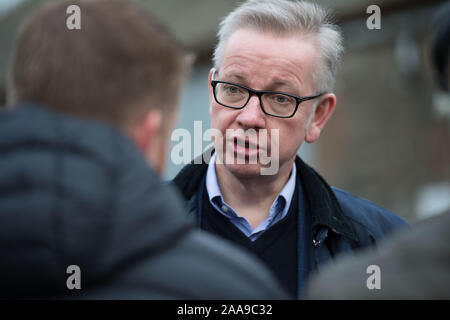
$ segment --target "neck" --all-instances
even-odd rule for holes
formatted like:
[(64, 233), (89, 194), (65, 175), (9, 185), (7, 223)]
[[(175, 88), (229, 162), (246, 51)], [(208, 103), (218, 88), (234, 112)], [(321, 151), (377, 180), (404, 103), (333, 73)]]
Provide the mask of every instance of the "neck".
[(258, 175), (249, 177), (245, 176), (236, 176), (231, 172), (222, 164), (215, 164), (216, 173), (219, 187), (223, 196), (225, 201), (236, 210), (239, 215), (244, 217), (251, 225), (254, 228), (267, 217), (271, 206), (277, 196), (289, 179), (290, 174), (295, 157), (281, 166), (277, 174), (272, 176)]

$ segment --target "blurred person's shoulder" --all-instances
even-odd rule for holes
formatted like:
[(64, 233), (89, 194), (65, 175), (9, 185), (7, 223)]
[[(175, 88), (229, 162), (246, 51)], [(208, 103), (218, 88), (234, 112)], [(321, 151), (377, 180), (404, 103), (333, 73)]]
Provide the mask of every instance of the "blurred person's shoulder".
[[(0, 230), (5, 245), (1, 251), (4, 258), (0, 266), (2, 276), (0, 296), (11, 297), (44, 297), (66, 293), (64, 298), (121, 299), (149, 299), (153, 298), (182, 299), (235, 299), (272, 299), (285, 297), (275, 280), (256, 260), (229, 244), (194, 229), (193, 224), (184, 212), (182, 201), (173, 189), (162, 182), (135, 146), (120, 130), (102, 123), (54, 112), (33, 104), (24, 104), (0, 115), (0, 178), (0, 211), (2, 215)], [(79, 266), (82, 272), (83, 288), (80, 293), (67, 291), (65, 278), (55, 279), (55, 275), (66, 275), (66, 261)], [(30, 268), (38, 271), (29, 273)]]
[(186, 299), (231, 299), (235, 300), (248, 299), (266, 300), (271, 299), (288, 299), (288, 296), (269, 270), (264, 267), (259, 261), (248, 252), (244, 251), (233, 244), (207, 232), (194, 230), (188, 233), (169, 250), (163, 252), (145, 268), (144, 273), (152, 274), (153, 282), (159, 279), (172, 279), (165, 284), (161, 281), (158, 285), (168, 288), (165, 299), (181, 298)]
[(142, 257), (128, 266), (125, 272), (121, 272), (108, 281), (93, 287), (88, 291), (81, 292), (75, 298), (88, 299), (155, 299), (172, 300), (176, 299), (193, 300), (267, 300), (290, 299), (269, 271), (252, 256), (231, 244), (213, 235), (197, 230), (191, 230), (182, 234), (174, 241), (170, 241), (165, 248)]
[[(308, 298), (313, 299), (450, 299), (450, 294), (447, 287), (450, 282), (450, 275), (448, 271), (450, 267), (450, 235), (448, 231), (450, 226), (450, 211), (441, 214), (413, 224), (410, 229), (404, 230), (394, 233), (378, 247), (368, 249), (354, 256), (350, 256), (339, 260), (333, 265), (311, 276), (306, 290)], [(375, 267), (379, 277), (379, 288), (370, 287), (369, 283), (374, 274)]]

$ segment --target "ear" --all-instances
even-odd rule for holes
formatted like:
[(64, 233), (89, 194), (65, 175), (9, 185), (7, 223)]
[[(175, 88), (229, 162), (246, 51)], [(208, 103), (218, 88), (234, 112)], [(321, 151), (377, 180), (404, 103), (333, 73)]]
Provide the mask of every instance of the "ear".
[(215, 68), (211, 68), (209, 72), (208, 79), (208, 87), (211, 94), (212, 92), (212, 88), (211, 83), (212, 77), (214, 73), (215, 70), (217, 74), (217, 72)]
[(151, 154), (151, 149), (155, 148), (159, 142), (163, 121), (162, 110), (152, 109), (146, 113), (143, 117), (136, 122), (134, 126), (130, 129), (131, 137), (134, 142), (140, 151), (146, 156)]
[[(211, 113), (211, 108), (212, 104), (214, 101), (213, 93), (213, 89), (211, 83), (212, 77), (216, 69), (215, 68), (211, 68), (209, 73), (208, 80), (208, 85), (209, 97), (210, 107), (210, 111)], [(217, 71), (216, 72), (217, 74)]]
[(307, 129), (305, 137), (305, 141), (308, 143), (311, 143), (315, 141), (319, 138), (320, 134), (328, 120), (330, 119), (334, 111), (336, 102), (336, 96), (332, 92), (321, 97), (316, 108), (312, 119), (310, 124)]

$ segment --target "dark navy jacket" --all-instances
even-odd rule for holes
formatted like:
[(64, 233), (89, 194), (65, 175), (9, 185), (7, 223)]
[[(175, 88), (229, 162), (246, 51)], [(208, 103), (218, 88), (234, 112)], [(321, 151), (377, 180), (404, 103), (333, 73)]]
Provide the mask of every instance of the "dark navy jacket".
[[(386, 210), (368, 201), (357, 197), (340, 189), (330, 187), (324, 179), (313, 169), (297, 157), (295, 162), (297, 167), (297, 183), (302, 183), (303, 194), (296, 195), (301, 199), (309, 214), (306, 218), (304, 212), (298, 215), (300, 220), (298, 224), (300, 229), (305, 225), (310, 226), (298, 231), (300, 235), (306, 232), (311, 234), (312, 243), (298, 243), (298, 255), (306, 253), (306, 257), (298, 257), (299, 261), (307, 261), (308, 267), (302, 267), (303, 263), (299, 263), (298, 278), (299, 283), (298, 296), (301, 296), (301, 287), (310, 272), (323, 266), (333, 258), (339, 255), (351, 253), (355, 250), (376, 244), (387, 234), (398, 228), (407, 226), (406, 222), (401, 218)], [(203, 154), (202, 159), (198, 159), (183, 168), (173, 181), (187, 201), (189, 212), (197, 217), (197, 225), (200, 226), (203, 183), (207, 170), (208, 164), (203, 161)], [(303, 205), (299, 203), (299, 208)]]

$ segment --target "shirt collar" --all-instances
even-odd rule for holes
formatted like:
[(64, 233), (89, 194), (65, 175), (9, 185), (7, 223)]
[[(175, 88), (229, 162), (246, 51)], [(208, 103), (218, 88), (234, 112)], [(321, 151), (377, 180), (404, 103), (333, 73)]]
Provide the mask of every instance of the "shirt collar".
[[(222, 203), (223, 201), (223, 196), (218, 185), (217, 177), (215, 168), (216, 154), (214, 153), (211, 158), (208, 167), (206, 177), (206, 187), (209, 198), (212, 203), (214, 198), (219, 197)], [(283, 197), (285, 201), (285, 204), (282, 217), (284, 217), (287, 212), (287, 210), (290, 206), (294, 191), (295, 191), (296, 173), (296, 167), (294, 162), (293, 164), (290, 176), (287, 182), (278, 195), (274, 202), (275, 205), (278, 202), (280, 197)]]
[(206, 186), (207, 192), (209, 196), (210, 202), (214, 198), (219, 196), (222, 200), (224, 198), (223, 197), (219, 188), (216, 173), (215, 167), (216, 153), (214, 153), (211, 158), (209, 162), (206, 177)]

